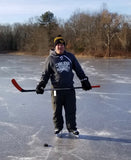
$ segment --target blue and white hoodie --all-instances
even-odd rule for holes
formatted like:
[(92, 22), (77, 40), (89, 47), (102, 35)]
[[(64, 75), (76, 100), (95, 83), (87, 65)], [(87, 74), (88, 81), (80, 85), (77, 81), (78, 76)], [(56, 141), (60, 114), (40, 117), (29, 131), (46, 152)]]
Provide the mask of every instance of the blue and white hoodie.
[(54, 88), (72, 88), (73, 86), (73, 78), (74, 76), (73, 69), (80, 80), (83, 80), (86, 76), (84, 72), (79, 63), (73, 54), (66, 51), (65, 50), (63, 54), (58, 54), (54, 51), (56, 50), (50, 50), (50, 54), (46, 59), (44, 69), (42, 73), (41, 81), (45, 82), (44, 83), (44, 87), (45, 87), (49, 79), (51, 80), (51, 83)]

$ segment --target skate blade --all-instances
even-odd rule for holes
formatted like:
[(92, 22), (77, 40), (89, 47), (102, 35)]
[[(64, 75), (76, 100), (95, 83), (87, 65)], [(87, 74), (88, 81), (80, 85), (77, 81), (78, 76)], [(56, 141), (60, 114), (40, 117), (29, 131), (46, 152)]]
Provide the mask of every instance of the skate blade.
[(62, 136), (62, 131), (57, 134), (56, 135), (57, 138), (61, 138)]
[(79, 138), (79, 135), (76, 135), (70, 132), (69, 131), (69, 136), (75, 138)]

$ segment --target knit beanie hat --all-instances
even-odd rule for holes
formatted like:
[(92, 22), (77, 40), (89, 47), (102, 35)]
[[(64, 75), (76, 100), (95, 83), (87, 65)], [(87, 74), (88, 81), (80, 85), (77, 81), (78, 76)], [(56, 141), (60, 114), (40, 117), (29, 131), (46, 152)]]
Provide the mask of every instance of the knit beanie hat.
[(58, 35), (58, 36), (54, 38), (54, 46), (58, 45), (56, 44), (61, 44), (65, 45), (65, 42), (62, 36), (60, 35)]

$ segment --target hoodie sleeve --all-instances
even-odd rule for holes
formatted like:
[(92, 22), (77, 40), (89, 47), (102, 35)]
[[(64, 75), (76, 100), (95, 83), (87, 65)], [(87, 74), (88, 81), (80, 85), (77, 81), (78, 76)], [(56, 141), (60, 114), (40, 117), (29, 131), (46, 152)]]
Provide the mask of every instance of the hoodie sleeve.
[(45, 87), (48, 82), (48, 81), (50, 77), (51, 72), (50, 63), (50, 57), (47, 57), (45, 61), (45, 63), (44, 68), (42, 73), (41, 80), (43, 82), (44, 86), (42, 87)]
[(73, 56), (73, 61), (71, 62), (73, 62), (72, 66), (73, 64), (73, 69), (76, 73), (76, 74), (80, 80), (81, 81), (86, 77), (87, 77), (84, 72), (80, 64), (74, 55)]

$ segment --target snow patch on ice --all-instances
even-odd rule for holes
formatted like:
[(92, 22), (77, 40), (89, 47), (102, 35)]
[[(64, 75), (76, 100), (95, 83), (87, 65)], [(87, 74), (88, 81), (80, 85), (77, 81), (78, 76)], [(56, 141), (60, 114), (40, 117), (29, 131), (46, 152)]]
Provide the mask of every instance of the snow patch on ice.
[(82, 129), (79, 129), (80, 133), (81, 134), (85, 135), (89, 135), (102, 136), (111, 136), (114, 134), (106, 130), (97, 131), (90, 128), (86, 131)]
[[(94, 66), (88, 66), (88, 64), (87, 63), (90, 63), (87, 61), (81, 64), (82, 67), (83, 68), (85, 73), (88, 73), (88, 75), (98, 75), (99, 73), (96, 71), (96, 69), (94, 68)], [(87, 67), (88, 66), (88, 67)]]
[(105, 130), (101, 130), (103, 131), (97, 131), (94, 133), (98, 136), (111, 136), (112, 134), (112, 133)]
[(102, 95), (116, 95), (127, 96), (131, 96), (131, 93), (120, 93), (112, 92), (114, 93), (110, 92), (95, 92), (91, 91), (87, 94), (97, 94), (101, 96)]
[(41, 131), (43, 130), (43, 125), (36, 133), (31, 136), (31, 141), (29, 143), (28, 141), (28, 145), (37, 144), (35, 143), (40, 143), (40, 140), (38, 136)]
[(101, 77), (103, 77), (103, 80), (109, 80), (114, 82), (112, 83), (126, 83), (131, 84), (131, 78), (124, 75), (123, 77), (123, 75), (115, 74), (107, 75), (109, 74), (100, 74)]
[(3, 101), (4, 98), (2, 97), (0, 97), (0, 101)]
[(43, 61), (39, 63), (41, 64), (39, 65), (44, 65), (45, 63), (45, 61)]
[(5, 122), (1, 122), (0, 120), (0, 126), (9, 127), (14, 129), (18, 129), (17, 128), (14, 124)]
[(3, 97), (0, 97), (0, 106), (4, 106), (7, 107), (7, 103), (5, 101)]
[(22, 82), (26, 80), (32, 80), (39, 81), (40, 79), (40, 77), (33, 76), (35, 77), (18, 77), (14, 78), (17, 80), (15, 81)]
[(79, 129), (80, 134), (87, 135), (87, 134), (91, 134), (91, 132), (90, 131), (86, 131), (82, 129)]
[(113, 77), (117, 79), (114, 79), (116, 83), (131, 83), (131, 78), (123, 76), (116, 74), (112, 74)]
[(103, 80), (109, 80), (114, 82), (112, 83), (126, 83), (131, 84), (131, 77), (128, 77), (124, 75), (116, 74), (112, 74), (110, 75), (105, 73), (105, 74), (98, 72), (97, 71), (94, 67), (95, 66), (88, 66), (90, 65), (86, 63), (90, 63), (87, 61), (83, 63), (82, 62), (82, 67), (84, 70), (86, 74), (87, 72), (90, 77), (90, 75), (93, 76), (98, 76), (103, 78)]
[(0, 67), (2, 71), (7, 72), (9, 71), (9, 67), (5, 67), (3, 66), (1, 67)]
[(106, 95), (100, 95), (101, 98), (106, 100), (110, 100), (115, 99), (117, 98), (112, 98)]
[(76, 94), (76, 99), (81, 99), (81, 97), (77, 95)]
[(9, 156), (7, 157), (11, 159), (9, 160), (39, 160), (43, 158), (44, 157), (19, 157), (13, 156)]

